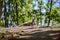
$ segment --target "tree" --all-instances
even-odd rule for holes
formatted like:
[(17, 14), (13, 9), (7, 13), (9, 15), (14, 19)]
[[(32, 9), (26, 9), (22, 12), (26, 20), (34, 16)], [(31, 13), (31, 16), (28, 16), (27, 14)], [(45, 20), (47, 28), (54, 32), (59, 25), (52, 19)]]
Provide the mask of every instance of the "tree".
[[(53, 0), (50, 0), (50, 7), (49, 14), (51, 14), (52, 6), (52, 4)], [(46, 27), (49, 27), (51, 18), (50, 17), (49, 15), (48, 26)]]
[(17, 26), (18, 24), (18, 7), (17, 0), (15, 0), (16, 8), (16, 16)]
[(42, 11), (41, 13), (42, 9), (42, 4), (43, 6), (42, 1), (43, 0), (38, 0), (39, 7), (40, 17), (40, 22), (42, 26)]
[(4, 15), (5, 23), (5, 27), (8, 27), (8, 20), (7, 16), (8, 16), (7, 10), (6, 6), (7, 8), (6, 4), (7, 4), (5, 0), (3, 1), (4, 3)]
[(0, 22), (1, 24), (1, 20), (2, 12), (2, 0), (0, 0)]

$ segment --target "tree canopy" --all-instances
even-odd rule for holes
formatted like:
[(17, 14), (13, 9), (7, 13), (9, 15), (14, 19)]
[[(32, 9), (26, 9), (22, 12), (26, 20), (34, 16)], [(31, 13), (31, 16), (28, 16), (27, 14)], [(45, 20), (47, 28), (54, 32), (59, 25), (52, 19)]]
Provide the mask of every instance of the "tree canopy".
[[(7, 27), (13, 25), (21, 25), (21, 24), (26, 22), (29, 21), (33, 20), (33, 16), (35, 18), (35, 22), (37, 26), (39, 25), (40, 26), (48, 24), (46, 25), (49, 26), (50, 26), (50, 22), (52, 25), (56, 22), (60, 23), (60, 0), (0, 0), (0, 25), (3, 26)], [(51, 22), (52, 20), (52, 24)]]

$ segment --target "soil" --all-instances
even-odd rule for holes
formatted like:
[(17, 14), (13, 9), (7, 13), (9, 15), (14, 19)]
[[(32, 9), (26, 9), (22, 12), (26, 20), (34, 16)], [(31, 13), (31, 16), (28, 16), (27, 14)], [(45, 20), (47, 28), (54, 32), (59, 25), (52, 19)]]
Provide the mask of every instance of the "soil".
[[(22, 27), (16, 27), (4, 28), (0, 28), (0, 34), (2, 31), (5, 35), (10, 34), (12, 34), (15, 36), (11, 37), (13, 36), (9, 36), (12, 38), (6, 38), (4, 39), (4, 37), (0, 39), (3, 40), (7, 39), (5, 40), (59, 40), (60, 38), (60, 28), (59, 27), (53, 28), (55, 27), (48, 27), (44, 28), (40, 27), (42, 28), (37, 27), (25, 26)], [(17, 36), (16, 36), (13, 34), (17, 34)]]

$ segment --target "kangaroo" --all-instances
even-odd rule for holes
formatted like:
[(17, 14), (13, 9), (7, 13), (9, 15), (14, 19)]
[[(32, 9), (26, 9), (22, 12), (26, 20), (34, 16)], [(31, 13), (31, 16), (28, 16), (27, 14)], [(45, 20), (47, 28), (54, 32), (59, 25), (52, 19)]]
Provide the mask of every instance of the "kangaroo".
[(34, 20), (36, 19), (32, 19), (32, 21), (26, 22), (21, 25), (22, 26), (31, 26), (35, 25)]

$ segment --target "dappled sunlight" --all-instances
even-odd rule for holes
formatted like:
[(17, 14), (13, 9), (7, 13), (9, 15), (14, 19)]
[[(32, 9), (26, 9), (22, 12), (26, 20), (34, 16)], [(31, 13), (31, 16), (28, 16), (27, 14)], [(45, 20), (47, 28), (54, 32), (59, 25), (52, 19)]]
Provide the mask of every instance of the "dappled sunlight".
[[(56, 40), (57, 39), (59, 38), (59, 34), (60, 34), (60, 28), (52, 28), (52, 29), (51, 28), (33, 28), (29, 26), (29, 27), (13, 27), (13, 28), (3, 28), (3, 30), (0, 29), (1, 30), (1, 33), (3, 31), (3, 33), (5, 36), (4, 37), (10, 37), (10, 39), (12, 39), (15, 40), (16, 39), (16, 40), (18, 39), (18, 40), (22, 40), (23, 39), (23, 40), (37, 40), (38, 39), (38, 40), (54, 40), (54, 39)], [(12, 31), (11, 33), (10, 31)], [(11, 37), (13, 37), (13, 38), (11, 38)], [(19, 28), (17, 29), (17, 28)], [(12, 36), (12, 35), (14, 35)], [(4, 30), (5, 30), (5, 31)], [(1, 34), (2, 34), (2, 33)]]
[(60, 40), (60, 0), (0, 0), (0, 40)]
[(34, 36), (21, 36), (18, 38), (27, 38), (27, 39), (32, 37)]
[(60, 34), (60, 33), (52, 33), (48, 35), (52, 36), (56, 35)]

